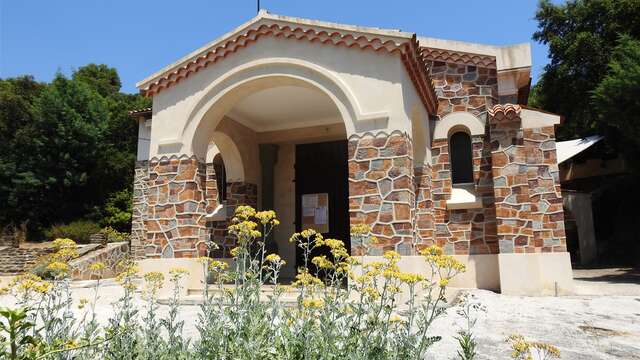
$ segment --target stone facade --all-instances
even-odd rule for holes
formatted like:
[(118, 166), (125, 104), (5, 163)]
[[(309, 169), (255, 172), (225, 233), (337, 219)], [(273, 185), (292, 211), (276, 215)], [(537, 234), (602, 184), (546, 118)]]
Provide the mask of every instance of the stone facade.
[[(384, 250), (396, 250), (402, 254), (411, 254), (414, 248), (415, 187), (413, 172), (413, 154), (412, 143), (409, 135), (399, 132), (355, 135), (350, 138), (348, 147), (349, 185), (349, 208), (351, 224), (365, 223), (371, 226), (373, 233), (380, 242), (374, 249), (374, 253), (380, 253)], [(363, 249), (353, 248), (352, 253), (360, 253)]]

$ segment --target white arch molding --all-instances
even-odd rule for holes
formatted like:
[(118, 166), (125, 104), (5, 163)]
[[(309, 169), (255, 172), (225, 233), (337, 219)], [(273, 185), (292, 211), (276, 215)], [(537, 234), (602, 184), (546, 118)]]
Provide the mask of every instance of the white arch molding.
[(326, 94), (336, 106), (344, 123), (348, 136), (360, 131), (379, 128), (386, 128), (389, 116), (387, 112), (363, 113), (357, 99), (349, 88), (339, 78), (329, 71), (317, 65), (301, 60), (286, 58), (268, 58), (254, 61), (238, 66), (208, 86), (201, 97), (190, 110), (184, 127), (178, 141), (182, 144), (183, 151), (189, 152), (201, 158), (205, 157), (208, 144), (217, 125), (239, 100), (257, 91), (278, 86), (298, 86), (315, 88)]
[(480, 135), (484, 135), (485, 131), (485, 122), (468, 112), (453, 112), (446, 115), (436, 122), (433, 140), (448, 139), (453, 132), (462, 128), (468, 132), (470, 136)]

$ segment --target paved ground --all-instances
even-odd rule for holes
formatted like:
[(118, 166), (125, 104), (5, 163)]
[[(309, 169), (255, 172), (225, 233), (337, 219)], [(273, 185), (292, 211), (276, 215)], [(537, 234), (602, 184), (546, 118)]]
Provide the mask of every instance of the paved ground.
[[(521, 334), (532, 340), (547, 342), (560, 348), (563, 359), (640, 359), (640, 281), (637, 270), (627, 269), (602, 269), (598, 270), (577, 270), (575, 274), (577, 295), (560, 297), (528, 297), (506, 296), (483, 290), (467, 290), (475, 300), (485, 307), (486, 311), (477, 313), (478, 320), (474, 331), (479, 345), (480, 359), (508, 359), (510, 354), (509, 345), (503, 341), (511, 334)], [(464, 319), (456, 312), (459, 308), (454, 304), (444, 316), (436, 321), (431, 331), (432, 335), (441, 335), (443, 340), (430, 349), (430, 358), (443, 359), (453, 359), (456, 351), (455, 333), (464, 323)], [(101, 297), (97, 308), (103, 322), (111, 314), (111, 303), (121, 295), (119, 287), (107, 282), (101, 292)], [(183, 306), (182, 314), (186, 322), (186, 335), (193, 337), (197, 335), (194, 326), (198, 311), (198, 306)], [(84, 287), (87, 283), (77, 282), (73, 291), (75, 299), (91, 296), (91, 289)], [(10, 305), (12, 299), (0, 297), (0, 305)]]

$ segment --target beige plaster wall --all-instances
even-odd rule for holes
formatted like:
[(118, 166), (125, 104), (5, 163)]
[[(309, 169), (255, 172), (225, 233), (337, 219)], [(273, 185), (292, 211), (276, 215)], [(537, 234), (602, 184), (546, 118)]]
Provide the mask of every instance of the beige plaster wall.
[(530, 296), (549, 295), (555, 295), (557, 290), (557, 295), (569, 295), (573, 293), (573, 279), (569, 252), (564, 253), (498, 254), (500, 274), (501, 293), (508, 295), (526, 295)]
[[(218, 62), (154, 96), (150, 157), (161, 156), (175, 153), (204, 156), (210, 135), (219, 120), (235, 102), (250, 93), (261, 88), (283, 84), (284, 78), (291, 79), (317, 87), (326, 92), (336, 103), (345, 121), (348, 135), (357, 131), (399, 130), (411, 133), (411, 112), (417, 108), (419, 113), (426, 114), (402, 63), (398, 56), (313, 43), (268, 37), (264, 37), (257, 42)], [(252, 88), (252, 81), (275, 75), (284, 75), (273, 79), (272, 84), (264, 81)], [(232, 88), (237, 89), (220, 103), (217, 97)], [(221, 105), (216, 109), (223, 113), (209, 111), (213, 103)], [(243, 83), (247, 88), (238, 91), (237, 83)], [(194, 137), (206, 139), (193, 142)], [(426, 116), (419, 116), (426, 123)], [(204, 119), (202, 126), (196, 126)], [(284, 107), (287, 99), (282, 99)]]
[[(458, 275), (450, 281), (449, 286), (457, 288), (477, 288), (498, 291), (500, 288), (500, 274), (498, 264), (498, 255), (494, 254), (486, 255), (452, 255), (457, 260), (465, 264), (467, 268), (466, 272)], [(421, 274), (427, 277), (431, 277), (431, 269), (422, 256), (402, 256), (398, 264), (401, 271)], [(365, 264), (377, 261), (384, 261), (383, 256), (365, 256), (363, 261)]]
[(138, 261), (139, 273), (142, 276), (149, 272), (159, 272), (163, 274), (165, 279), (163, 285), (158, 294), (160, 298), (165, 298), (171, 295), (174, 289), (173, 285), (170, 281), (170, 270), (176, 268), (184, 268), (190, 273), (182, 279), (180, 296), (186, 296), (189, 289), (202, 289), (204, 282), (204, 278), (203, 265), (199, 263), (196, 259), (182, 258), (163, 258), (161, 259), (146, 259)]

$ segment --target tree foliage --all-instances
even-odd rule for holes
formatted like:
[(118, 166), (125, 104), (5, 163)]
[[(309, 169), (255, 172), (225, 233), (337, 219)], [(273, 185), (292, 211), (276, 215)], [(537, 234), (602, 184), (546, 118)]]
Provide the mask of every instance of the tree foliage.
[[(106, 200), (112, 195), (127, 190), (131, 187), (137, 140), (137, 124), (128, 117), (127, 111), (133, 108), (148, 106), (148, 100), (136, 95), (120, 93), (120, 80), (115, 69), (102, 65), (90, 64), (75, 71), (70, 79), (59, 73), (50, 83), (39, 83), (29, 76), (0, 80), (0, 205), (0, 225), (17, 224), (27, 221), (32, 235), (41, 233), (42, 229), (50, 224), (67, 222), (80, 218), (93, 218), (100, 221), (105, 214)], [(126, 204), (122, 210), (127, 210)]]
[(539, 5), (535, 18), (538, 22), (538, 31), (534, 33), (533, 39), (548, 45), (550, 61), (532, 93), (531, 99), (532, 105), (563, 115), (566, 121), (560, 129), (559, 138), (570, 138), (598, 133), (607, 134), (609, 145), (617, 145), (619, 139), (624, 139), (623, 143), (635, 148), (640, 147), (640, 138), (636, 135), (639, 121), (630, 109), (638, 109), (638, 51), (637, 42), (640, 37), (640, 0), (575, 0), (557, 5), (548, 0), (542, 0)]

